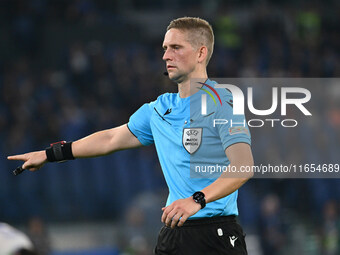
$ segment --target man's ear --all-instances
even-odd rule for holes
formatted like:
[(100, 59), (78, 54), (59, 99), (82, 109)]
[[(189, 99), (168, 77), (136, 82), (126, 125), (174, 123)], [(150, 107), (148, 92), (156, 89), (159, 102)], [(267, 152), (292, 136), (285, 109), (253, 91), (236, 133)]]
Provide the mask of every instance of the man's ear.
[(207, 47), (203, 45), (203, 46), (200, 47), (198, 53), (199, 53), (198, 58), (198, 63), (201, 63), (205, 62), (207, 57), (208, 51)]

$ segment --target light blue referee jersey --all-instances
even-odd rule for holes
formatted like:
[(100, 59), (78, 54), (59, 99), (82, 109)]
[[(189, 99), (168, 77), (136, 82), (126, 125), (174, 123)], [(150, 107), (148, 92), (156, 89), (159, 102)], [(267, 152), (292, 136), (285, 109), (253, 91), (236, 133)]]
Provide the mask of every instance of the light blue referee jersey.
[[(215, 89), (216, 82), (207, 79), (206, 83), (199, 84), (200, 91), (187, 98), (180, 98), (178, 93), (166, 93), (158, 97), (156, 101), (145, 104), (130, 117), (128, 127), (143, 145), (155, 144), (163, 173), (169, 189), (169, 194), (166, 205), (170, 205), (174, 201), (189, 197), (195, 192), (201, 190), (215, 181), (222, 173), (221, 169), (230, 164), (224, 150), (229, 146), (236, 143), (250, 143), (250, 134), (244, 115), (233, 115), (233, 104), (231, 92), (225, 89)], [(193, 215), (189, 219), (227, 215), (238, 215), (237, 202), (238, 191), (223, 198), (207, 204), (205, 208)], [(202, 107), (205, 103), (205, 109), (202, 113)]]

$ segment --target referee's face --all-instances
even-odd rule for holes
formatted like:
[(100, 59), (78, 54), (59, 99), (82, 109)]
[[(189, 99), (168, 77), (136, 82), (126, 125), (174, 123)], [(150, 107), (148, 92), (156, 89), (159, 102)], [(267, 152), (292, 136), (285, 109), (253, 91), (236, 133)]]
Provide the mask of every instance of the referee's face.
[(163, 47), (164, 51), (163, 59), (166, 63), (167, 71), (170, 79), (177, 83), (181, 83), (191, 78), (191, 74), (195, 71), (197, 63), (198, 53), (197, 49), (192, 46), (188, 39), (188, 32), (173, 28), (166, 32), (163, 43)]

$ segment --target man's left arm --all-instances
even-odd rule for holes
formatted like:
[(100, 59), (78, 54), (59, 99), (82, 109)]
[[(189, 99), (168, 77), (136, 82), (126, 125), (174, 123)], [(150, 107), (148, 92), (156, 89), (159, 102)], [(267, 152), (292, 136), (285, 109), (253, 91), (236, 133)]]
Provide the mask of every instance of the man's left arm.
[[(206, 203), (212, 202), (219, 199), (227, 196), (238, 189), (254, 175), (251, 171), (246, 173), (241, 172), (241, 167), (243, 168), (248, 166), (252, 167), (254, 163), (250, 145), (246, 143), (237, 143), (226, 148), (225, 152), (230, 162), (230, 168), (236, 169), (239, 173), (239, 176), (233, 177), (228, 176), (228, 172), (223, 172), (218, 179), (208, 186), (201, 190), (205, 196)], [(196, 213), (201, 209), (201, 205), (195, 202), (191, 196), (187, 198), (177, 200), (168, 206), (163, 208), (162, 222), (171, 227), (182, 226), (188, 218)]]

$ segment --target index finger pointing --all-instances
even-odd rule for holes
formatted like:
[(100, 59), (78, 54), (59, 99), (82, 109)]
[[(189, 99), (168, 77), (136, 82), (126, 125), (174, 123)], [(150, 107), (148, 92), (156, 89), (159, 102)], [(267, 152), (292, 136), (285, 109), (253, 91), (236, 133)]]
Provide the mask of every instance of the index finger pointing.
[(10, 160), (24, 160), (22, 161), (26, 160), (26, 158), (24, 154), (20, 154), (22, 155), (18, 155), (8, 156), (7, 159)]

